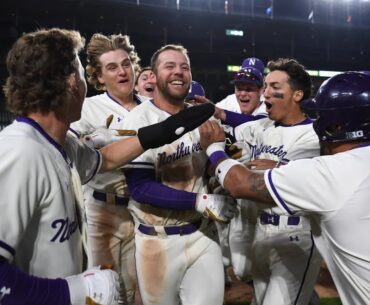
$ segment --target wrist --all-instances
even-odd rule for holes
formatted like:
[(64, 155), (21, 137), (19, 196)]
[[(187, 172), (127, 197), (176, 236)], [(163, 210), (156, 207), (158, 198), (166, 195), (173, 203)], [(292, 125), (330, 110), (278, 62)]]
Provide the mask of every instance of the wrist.
[(232, 159), (226, 159), (218, 164), (216, 168), (216, 177), (218, 181), (223, 188), (225, 188), (224, 184), (224, 180), (227, 174), (232, 167), (236, 165), (240, 165), (241, 164), (237, 161)]
[(70, 300), (70, 304), (73, 305), (85, 304), (86, 300), (86, 296), (88, 295), (87, 290), (87, 286), (86, 288), (85, 282), (81, 276), (77, 275), (73, 275), (66, 278), (65, 279), (67, 282), (69, 290)]
[(222, 142), (215, 142), (209, 145), (206, 150), (206, 154), (208, 155), (209, 158), (214, 152), (220, 151), (224, 151), (225, 149), (225, 143), (224, 141)]

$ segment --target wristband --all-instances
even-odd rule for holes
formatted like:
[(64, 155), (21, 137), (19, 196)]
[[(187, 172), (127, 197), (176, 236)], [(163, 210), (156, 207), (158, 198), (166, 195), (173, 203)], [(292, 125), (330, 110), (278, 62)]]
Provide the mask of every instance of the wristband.
[(206, 154), (210, 157), (214, 152), (219, 151), (224, 151), (225, 149), (225, 142), (215, 142), (208, 146), (208, 148), (206, 150)]
[(217, 164), (221, 159), (225, 159), (229, 158), (227, 154), (223, 151), (216, 151), (210, 155), (209, 158), (210, 161), (213, 166), (217, 166)]
[(224, 186), (224, 180), (227, 174), (231, 167), (232, 167), (235, 165), (241, 165), (238, 161), (231, 159), (227, 159), (223, 161), (216, 167), (216, 178), (223, 188)]

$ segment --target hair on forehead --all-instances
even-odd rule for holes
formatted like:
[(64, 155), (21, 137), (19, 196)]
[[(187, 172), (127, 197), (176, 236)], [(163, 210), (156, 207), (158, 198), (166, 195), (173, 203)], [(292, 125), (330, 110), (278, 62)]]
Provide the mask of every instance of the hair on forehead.
[(169, 44), (167, 45), (166, 45), (157, 50), (153, 55), (151, 59), (151, 67), (154, 73), (155, 71), (156, 73), (158, 67), (159, 59), (160, 54), (161, 54), (166, 51), (174, 51), (182, 53), (187, 59), (190, 65), (190, 60), (188, 54), (188, 50), (184, 47), (182, 45), (176, 44)]

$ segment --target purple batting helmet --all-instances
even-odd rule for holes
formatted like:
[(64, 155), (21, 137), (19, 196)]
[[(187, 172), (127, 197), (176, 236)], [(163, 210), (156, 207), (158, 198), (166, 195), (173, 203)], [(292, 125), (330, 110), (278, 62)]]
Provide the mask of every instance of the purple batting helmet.
[(307, 115), (315, 120), (313, 126), (320, 140), (326, 142), (335, 142), (357, 140), (366, 140), (370, 139), (370, 75), (362, 72), (346, 72), (334, 76), (326, 80), (320, 87), (315, 97), (301, 102), (300, 105), (302, 109)]
[(205, 91), (202, 85), (196, 81), (192, 81), (190, 89), (188, 94), (186, 98), (186, 99), (190, 100), (194, 99), (194, 96), (197, 95), (201, 96), (205, 96)]

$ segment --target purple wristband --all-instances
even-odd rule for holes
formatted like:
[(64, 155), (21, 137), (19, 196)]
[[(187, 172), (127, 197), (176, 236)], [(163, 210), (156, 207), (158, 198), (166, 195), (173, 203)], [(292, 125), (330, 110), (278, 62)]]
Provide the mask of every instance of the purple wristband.
[(228, 158), (227, 154), (223, 151), (219, 150), (221, 151), (216, 151), (211, 154), (209, 158), (212, 165), (216, 166), (219, 160), (221, 159)]

